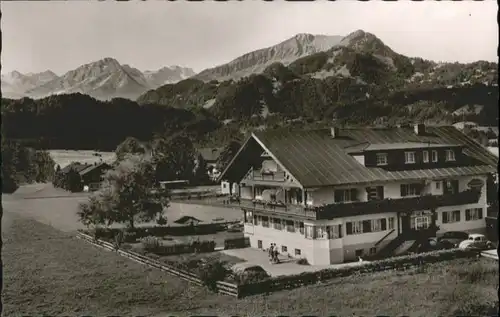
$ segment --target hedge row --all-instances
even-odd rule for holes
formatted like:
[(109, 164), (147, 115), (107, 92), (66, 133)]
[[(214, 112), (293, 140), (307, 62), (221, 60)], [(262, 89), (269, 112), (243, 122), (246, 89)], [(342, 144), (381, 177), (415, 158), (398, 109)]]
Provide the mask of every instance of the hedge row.
[(250, 241), (248, 237), (239, 237), (241, 238), (226, 239), (224, 242), (224, 249), (234, 249), (245, 248), (250, 246)]
[(443, 250), (426, 253), (395, 257), (378, 261), (368, 262), (358, 266), (347, 266), (336, 268), (325, 269), (314, 272), (305, 272), (297, 275), (281, 276), (272, 277), (257, 283), (239, 285), (241, 294), (243, 296), (276, 291), (286, 289), (296, 288), (301, 286), (313, 284), (335, 278), (351, 275), (355, 273), (365, 273), (376, 272), (395, 269), (427, 263), (433, 263), (441, 261), (462, 258), (477, 256), (477, 251), (471, 250), (451, 249), (453, 250)]
[[(209, 224), (201, 224), (194, 226), (162, 226), (142, 227), (126, 229), (124, 242), (133, 242), (139, 239), (149, 236), (161, 237), (169, 235), (174, 236), (199, 235), (212, 234), (225, 230), (225, 224), (220, 224), (211, 223)], [(119, 228), (97, 228), (88, 233), (99, 239), (103, 239), (112, 242), (117, 234), (124, 230)]]
[(142, 241), (145, 251), (154, 253), (160, 256), (172, 255), (186, 253), (200, 253), (213, 252), (216, 246), (215, 241), (194, 241), (190, 243), (169, 245), (163, 245), (158, 238), (154, 237), (145, 237)]

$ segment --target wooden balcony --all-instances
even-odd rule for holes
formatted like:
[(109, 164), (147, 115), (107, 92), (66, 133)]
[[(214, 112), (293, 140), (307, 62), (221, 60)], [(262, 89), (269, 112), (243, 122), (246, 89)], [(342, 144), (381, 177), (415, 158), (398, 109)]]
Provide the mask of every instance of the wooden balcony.
[(414, 211), (425, 210), (432, 210), (441, 207), (478, 203), (481, 193), (472, 189), (455, 194), (435, 195), (428, 195), (406, 198), (390, 199), (362, 202), (356, 202), (341, 204), (332, 204), (314, 208), (317, 214), (317, 219), (329, 219), (347, 216), (351, 216), (387, 212), (410, 213)]
[(477, 203), (479, 200), (481, 193), (473, 190), (468, 190), (457, 194), (437, 195), (428, 195), (408, 198), (388, 199), (374, 201), (343, 203), (338, 203), (321, 206), (308, 206), (285, 204), (274, 202), (268, 202), (242, 199), (234, 204), (244, 209), (294, 216), (302, 218), (317, 220), (323, 220), (343, 217), (387, 212), (410, 213), (414, 211), (427, 210), (432, 210), (441, 207)]
[(256, 211), (261, 211), (266, 213), (293, 216), (312, 220), (316, 219), (316, 211), (312, 210), (311, 207), (307, 207), (300, 205), (284, 204), (272, 202), (267, 202), (263, 201), (253, 200), (240, 199), (237, 205), (243, 209), (251, 210)]
[(250, 170), (246, 178), (247, 179), (255, 181), (279, 182), (285, 182), (286, 180), (285, 176), (285, 172), (281, 171), (275, 172), (262, 172), (259, 170)]

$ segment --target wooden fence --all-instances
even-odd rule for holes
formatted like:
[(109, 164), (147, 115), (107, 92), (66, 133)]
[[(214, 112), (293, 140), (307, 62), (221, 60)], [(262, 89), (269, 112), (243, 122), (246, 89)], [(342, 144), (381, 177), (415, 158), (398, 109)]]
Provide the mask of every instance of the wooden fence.
[[(222, 294), (233, 296), (237, 298), (264, 293), (268, 293), (281, 290), (292, 289), (354, 274), (371, 273), (389, 270), (405, 270), (412, 267), (448, 260), (478, 256), (479, 252), (472, 250), (468, 250), (452, 249), (405, 256), (370, 262), (366, 262), (360, 265), (325, 269), (313, 272), (306, 272), (296, 275), (278, 276), (248, 284), (238, 285), (220, 281), (216, 282), (216, 291)], [(130, 251), (116, 250), (113, 244), (99, 240), (96, 241), (93, 237), (82, 233), (78, 233), (77, 237), (97, 246), (105, 249), (114, 251), (123, 256), (143, 264), (151, 266), (199, 285), (204, 285), (203, 281), (194, 274), (189, 272), (166, 265), (160, 262)]]
[[(183, 270), (166, 265), (160, 262), (131, 251), (117, 250), (113, 244), (100, 240), (95, 240), (92, 236), (79, 232), (76, 237), (83, 240), (86, 242), (98, 247), (108, 250), (117, 252), (120, 255), (145, 265), (156, 268), (200, 286), (204, 286), (203, 281), (194, 274)], [(237, 285), (221, 281), (216, 281), (216, 289), (218, 293), (228, 295), (239, 298), (239, 288)]]

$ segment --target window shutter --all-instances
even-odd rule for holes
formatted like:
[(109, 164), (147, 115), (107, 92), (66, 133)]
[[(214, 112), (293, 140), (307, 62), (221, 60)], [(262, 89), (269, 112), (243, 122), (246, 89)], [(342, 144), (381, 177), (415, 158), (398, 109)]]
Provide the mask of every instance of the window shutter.
[(338, 225), (338, 238), (342, 238), (342, 225)]
[(479, 208), (477, 209), (478, 213), (478, 219), (482, 219), (483, 217), (482, 213), (483, 215), (483, 209), (481, 208)]
[(352, 234), (352, 222), (347, 222), (346, 225), (346, 234), (348, 235)]
[(401, 196), (403, 197), (407, 195), (406, 187), (405, 184), (401, 184), (400, 186)]
[(384, 187), (382, 186), (377, 186), (377, 194), (379, 199), (382, 200), (384, 199)]
[(381, 230), (383, 231), (387, 230), (387, 222), (386, 218), (382, 218), (381, 221)]
[(335, 190), (334, 194), (334, 198), (335, 202), (341, 202), (342, 199), (341, 196), (342, 198), (342, 194), (341, 190)]
[(357, 189), (355, 188), (351, 189), (350, 190), (351, 200), (353, 201), (357, 201)]
[(371, 224), (371, 220), (366, 220), (362, 222), (363, 233), (372, 232)]
[(448, 214), (447, 212), (443, 212), (442, 215), (442, 223), (448, 223)]

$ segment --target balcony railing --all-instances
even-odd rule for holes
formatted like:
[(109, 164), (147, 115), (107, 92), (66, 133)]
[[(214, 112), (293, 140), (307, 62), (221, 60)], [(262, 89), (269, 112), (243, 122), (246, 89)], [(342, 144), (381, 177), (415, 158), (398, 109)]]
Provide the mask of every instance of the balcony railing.
[(374, 201), (360, 202), (356, 202), (341, 204), (332, 204), (314, 208), (317, 214), (317, 219), (328, 219), (340, 217), (376, 213), (387, 211), (390, 212), (407, 213), (420, 210), (432, 210), (439, 207), (460, 205), (478, 203), (481, 193), (475, 190), (467, 190), (459, 193), (440, 195), (427, 195), (407, 198), (389, 199)]
[(243, 208), (300, 216), (319, 220), (324, 219), (330, 219), (348, 216), (353, 216), (367, 214), (373, 214), (383, 212), (389, 212), (408, 213), (421, 210), (432, 210), (439, 207), (478, 203), (481, 193), (474, 190), (468, 190), (456, 194), (436, 195), (428, 195), (408, 198), (388, 199), (374, 201), (343, 203), (338, 203), (321, 206), (308, 206), (285, 204), (274, 202), (269, 202), (254, 200), (248, 200), (242, 199), (234, 203)]
[(276, 213), (292, 215), (305, 217), (309, 218), (316, 219), (316, 212), (309, 207), (301, 206), (302, 205), (283, 204), (275, 202), (269, 202), (254, 200), (241, 199), (236, 203), (241, 207), (246, 209), (250, 209)]
[(285, 177), (285, 172), (281, 171), (275, 172), (263, 172), (259, 170), (250, 170), (247, 176), (247, 179), (258, 181), (266, 181), (279, 182), (283, 182), (286, 180)]

